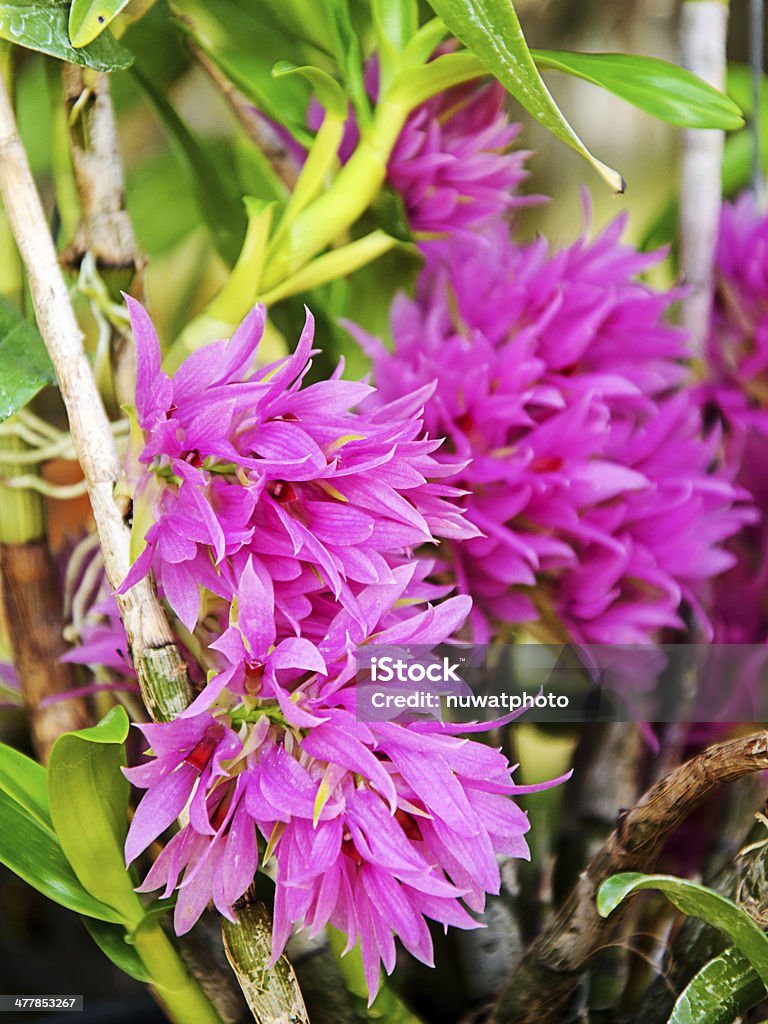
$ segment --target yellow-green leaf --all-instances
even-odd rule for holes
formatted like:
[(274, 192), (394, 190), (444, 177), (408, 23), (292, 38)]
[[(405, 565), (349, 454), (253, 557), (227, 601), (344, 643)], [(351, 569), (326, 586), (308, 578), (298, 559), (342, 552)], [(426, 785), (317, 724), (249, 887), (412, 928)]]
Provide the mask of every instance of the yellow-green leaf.
[(72, 5), (70, 9), (68, 29), (71, 43), (76, 48), (81, 48), (87, 45), (97, 38), (108, 26), (111, 22), (128, 4), (130, 0), (72, 0)]
[(134, 926), (143, 917), (143, 906), (133, 890), (133, 883), (125, 866), (123, 849), (127, 826), (129, 785), (120, 769), (125, 763), (123, 743), (130, 725), (123, 707), (116, 707), (94, 728), (62, 734), (52, 748), (48, 770), (48, 790), (52, 820), (64, 853), (81, 883), (93, 896), (112, 907), (127, 925)]

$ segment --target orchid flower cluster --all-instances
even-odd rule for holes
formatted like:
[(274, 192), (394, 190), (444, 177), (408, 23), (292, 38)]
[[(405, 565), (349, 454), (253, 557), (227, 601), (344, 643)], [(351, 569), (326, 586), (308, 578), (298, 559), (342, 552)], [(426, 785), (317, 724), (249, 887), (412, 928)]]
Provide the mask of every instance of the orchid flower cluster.
[(449, 451), (465, 465), (451, 480), (469, 492), (467, 516), (481, 534), (451, 543), (447, 570), (474, 600), (473, 636), (484, 641), (506, 623), (535, 623), (549, 639), (602, 643), (646, 643), (662, 629), (682, 629), (681, 605), (700, 610), (703, 584), (734, 563), (721, 544), (751, 518), (748, 494), (713, 467), (720, 441), (716, 429), (706, 438), (692, 388), (685, 388), (686, 336), (663, 319), (677, 294), (656, 293), (636, 279), (659, 257), (640, 254), (619, 242), (623, 224), (619, 219), (591, 243), (580, 241), (552, 255), (543, 239), (521, 247), (511, 240), (507, 226), (496, 221), (474, 235), (431, 243), (415, 300), (397, 299), (392, 316), (393, 353), (373, 339), (361, 339), (371, 352), (382, 397), (390, 401), (432, 379), (438, 383), (424, 410), (428, 430), (449, 437)]
[(407, 121), (388, 162), (387, 181), (401, 196), (412, 231), (420, 235), (461, 234), (492, 217), (539, 201), (537, 197), (520, 195), (517, 190), (527, 176), (524, 164), (528, 152), (510, 149), (520, 131), (520, 125), (511, 123), (506, 113), (506, 91), (498, 82), (457, 86), (440, 93), (416, 109)]
[(388, 180), (400, 193), (425, 259), (414, 300), (399, 296), (392, 309), (392, 349), (348, 325), (372, 358), (380, 400), (394, 400), (434, 383), (423, 414), (430, 433), (448, 438), (437, 458), (458, 459), (462, 467), (450, 480), (467, 492), (467, 519), (477, 527), (477, 535), (450, 543), (438, 569), (472, 599), (471, 633), (481, 643), (525, 624), (541, 638), (557, 642), (648, 643), (663, 630), (680, 630), (689, 608), (704, 635), (710, 636), (707, 583), (733, 565), (736, 558), (722, 544), (755, 519), (749, 492), (718, 466), (721, 433), (707, 429), (684, 361), (690, 356), (684, 331), (669, 325), (668, 314), (680, 291), (655, 292), (639, 279), (663, 254), (640, 254), (621, 241), (625, 221), (621, 217), (592, 242), (582, 239), (554, 254), (543, 239), (523, 246), (514, 241), (506, 213), (538, 199), (514, 193), (526, 176), (523, 151), (507, 152), (519, 129), (508, 120), (498, 86), (469, 84), (440, 93), (410, 116), (389, 161)]
[[(700, 390), (705, 416), (722, 424), (726, 467), (735, 483), (751, 492), (759, 509), (768, 508), (768, 225), (768, 217), (761, 213), (753, 196), (747, 192), (735, 202), (723, 206), (716, 258), (716, 291), (707, 350), (708, 378)], [(729, 545), (737, 560), (733, 568), (719, 579), (715, 590), (713, 614), (717, 639), (723, 643), (765, 643), (768, 639), (768, 615), (765, 598), (768, 581), (768, 524), (764, 517), (743, 530)]]
[(145, 310), (129, 299), (138, 356), (137, 423), (142, 438), (135, 501), (135, 523), (151, 520), (141, 552), (122, 587), (127, 589), (152, 568), (162, 595), (209, 669), (207, 685), (186, 712), (172, 723), (140, 726), (155, 757), (125, 774), (145, 791), (127, 835), (126, 860), (133, 861), (188, 808), (188, 821), (163, 849), (140, 888), (178, 890), (174, 925), (180, 934), (192, 927), (210, 900), (228, 918), (262, 862), (275, 861), (274, 959), (280, 954), (296, 922), (316, 933), (329, 922), (360, 943), (370, 992), (376, 994), (380, 960), (390, 972), (395, 962), (394, 933), (414, 956), (431, 963), (431, 940), (425, 917), (464, 929), (477, 925), (464, 906), (481, 911), (485, 893), (499, 891), (497, 853), (526, 857), (527, 816), (508, 797), (520, 792), (500, 751), (460, 738), (444, 723), (363, 723), (355, 716), (355, 648), (376, 636), (376, 643), (433, 645), (448, 639), (464, 622), (471, 601), (427, 580), (433, 563), (411, 553), (440, 539), (459, 542), (476, 534), (455, 502), (461, 492), (444, 481), (458, 466), (434, 456), (440, 442), (425, 436), (420, 411), (432, 390), (429, 385), (391, 404), (371, 406), (371, 386), (339, 378), (303, 385), (310, 368), (314, 324), (309, 315), (294, 355), (252, 371), (263, 324), (264, 310), (257, 307), (230, 340), (194, 352), (171, 380), (161, 372), (158, 342)]

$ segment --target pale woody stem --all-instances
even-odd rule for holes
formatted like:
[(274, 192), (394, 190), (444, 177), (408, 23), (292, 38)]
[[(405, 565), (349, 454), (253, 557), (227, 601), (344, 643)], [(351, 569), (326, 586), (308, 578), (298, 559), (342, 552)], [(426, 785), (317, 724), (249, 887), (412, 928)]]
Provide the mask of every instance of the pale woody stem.
[[(52, 360), (67, 411), (75, 451), (84, 472), (110, 586), (117, 587), (128, 572), (130, 531), (114, 498), (114, 487), (123, 472), (105, 410), (83, 348), (82, 334), (77, 323), (39, 197), (19, 135), (5, 82), (0, 80), (0, 190), (11, 227), (28, 274), (37, 321)], [(147, 706), (155, 719), (170, 719), (188, 704), (192, 696), (186, 668), (174, 644), (170, 628), (148, 579), (117, 599)], [(156, 665), (160, 651), (171, 682), (170, 693), (158, 693), (147, 662)]]
[[(682, 304), (682, 320), (692, 339), (692, 357), (702, 359), (709, 326), (713, 289), (715, 253), (721, 208), (724, 131), (689, 129), (684, 132), (684, 142), (680, 210), (681, 265), (685, 284), (690, 290)], [(725, 85), (728, 3), (721, 0), (685, 0), (682, 16), (682, 62), (684, 66), (716, 88), (723, 90)]]

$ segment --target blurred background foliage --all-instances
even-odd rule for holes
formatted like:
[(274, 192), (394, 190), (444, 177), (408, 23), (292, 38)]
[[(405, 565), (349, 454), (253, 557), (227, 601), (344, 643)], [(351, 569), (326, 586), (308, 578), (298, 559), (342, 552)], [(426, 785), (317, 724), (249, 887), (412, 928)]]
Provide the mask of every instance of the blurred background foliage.
[[(169, 340), (216, 295), (239, 248), (247, 223), (241, 195), (270, 197), (280, 192), (280, 183), (238, 125), (227, 104), (191, 54), (167, 0), (158, 0), (139, 21), (129, 23), (136, 1), (117, 19), (116, 32), (137, 58), (133, 68), (110, 75), (126, 175), (127, 203), (140, 248), (147, 259), (147, 294), (162, 338)], [(612, 196), (579, 158), (510, 103), (524, 125), (518, 145), (533, 151), (526, 191), (557, 197), (555, 201), (524, 210), (518, 229), (522, 239), (543, 231), (555, 246), (575, 238), (586, 220), (580, 182), (590, 184), (595, 229), (624, 210), (630, 214), (628, 238), (641, 243), (675, 193), (681, 133), (588, 83), (561, 74), (547, 73), (547, 82), (567, 117), (608, 164), (621, 168), (629, 184), (625, 196)], [(525, 0), (518, 5), (529, 43), (534, 47), (639, 53), (676, 61), (679, 5), (673, 0)], [(215, 41), (237, 83), (255, 96), (268, 91), (281, 117), (297, 122), (309, 99), (309, 85), (296, 77), (263, 80), (265, 63), (253, 57), (266, 51), (272, 60), (281, 59), (286, 35), (298, 29), (289, 3), (284, 5), (284, 24), (275, 26), (265, 8), (242, 0), (216, 0), (215, 4), (184, 2), (183, 13)], [(66, 128), (61, 111), (58, 67), (40, 55), (14, 47), (19, 122), (32, 164), (51, 210), (57, 200), (60, 246), (75, 217), (66, 213)], [(353, 297), (342, 281), (326, 287), (317, 306), (329, 365), (345, 350), (354, 375), (367, 369), (362, 355), (331, 320), (346, 315), (374, 331), (385, 332), (391, 291), (408, 285), (418, 260), (403, 259), (403, 251), (387, 256), (359, 274)], [(733, 0), (730, 59), (742, 63), (747, 57), (747, 0)], [(273, 311), (277, 324), (295, 322), (297, 301)], [(328, 57), (307, 44), (307, 58), (321, 65)], [(0, 293), (5, 279), (16, 277), (0, 269)], [(54, 197), (54, 168), (60, 194)], [(652, 239), (666, 241), (664, 229)]]

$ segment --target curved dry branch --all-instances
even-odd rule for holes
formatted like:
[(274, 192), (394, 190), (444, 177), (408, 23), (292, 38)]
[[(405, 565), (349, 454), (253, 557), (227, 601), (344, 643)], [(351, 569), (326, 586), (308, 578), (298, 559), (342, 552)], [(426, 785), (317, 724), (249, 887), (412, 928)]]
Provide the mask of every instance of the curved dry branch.
[(556, 1020), (578, 985), (588, 961), (605, 943), (621, 919), (621, 910), (614, 913), (609, 920), (601, 919), (596, 908), (597, 891), (604, 880), (614, 874), (627, 871), (647, 871), (652, 869), (668, 837), (716, 789), (745, 775), (768, 768), (768, 731), (712, 746), (660, 779), (631, 810), (622, 814), (616, 827), (582, 874), (570, 895), (542, 933), (529, 948), (506, 982), (487, 1024), (538, 1024), (542, 1021)]

